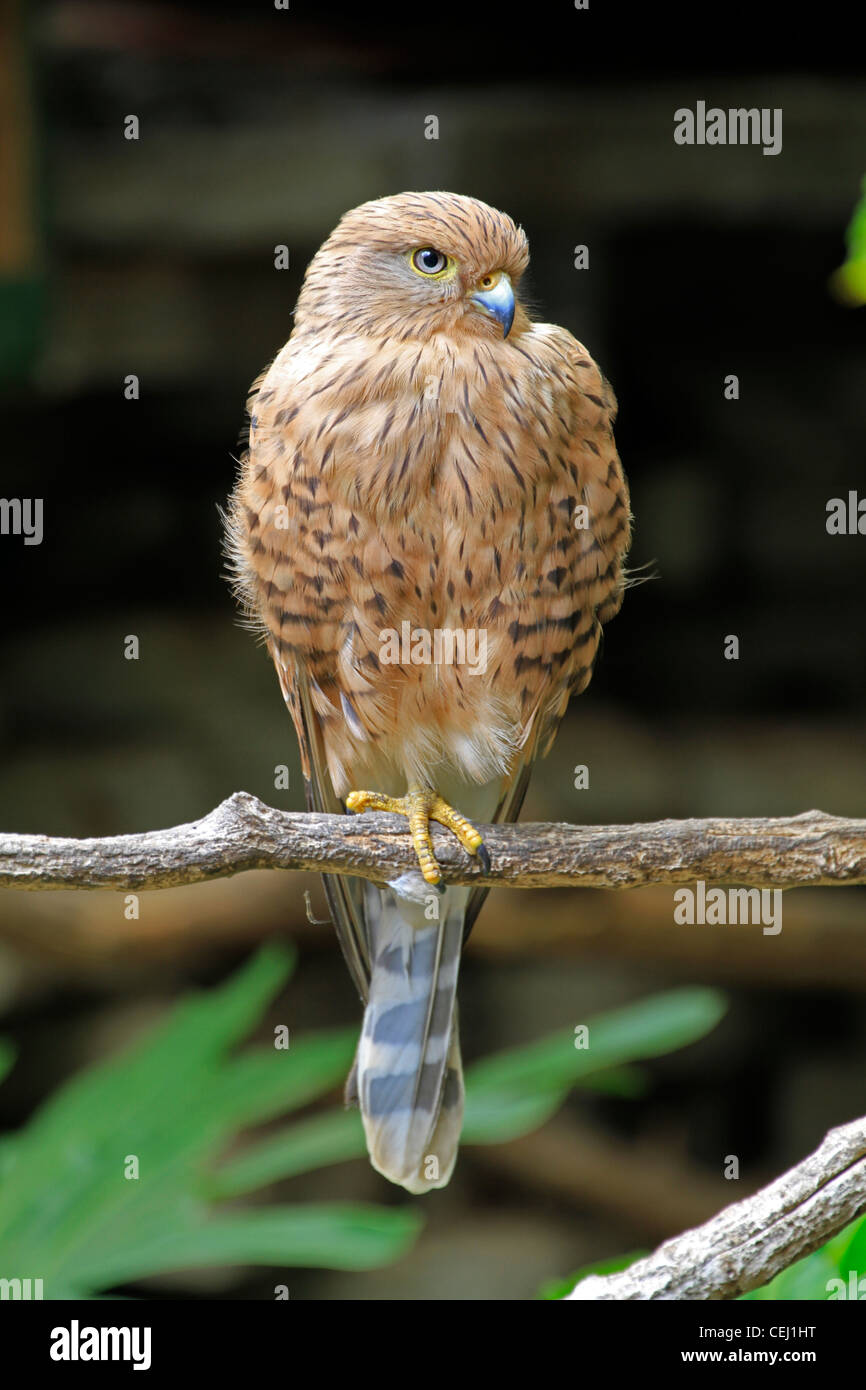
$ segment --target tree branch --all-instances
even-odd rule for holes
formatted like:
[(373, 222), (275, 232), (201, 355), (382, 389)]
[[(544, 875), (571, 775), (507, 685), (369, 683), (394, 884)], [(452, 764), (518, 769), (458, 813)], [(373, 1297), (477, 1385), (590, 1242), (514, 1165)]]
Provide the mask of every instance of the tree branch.
[(768, 1283), (778, 1272), (814, 1251), (866, 1210), (866, 1119), (860, 1119), (830, 1131), (815, 1153), (754, 1195), (727, 1207), (711, 1220), (662, 1244), (653, 1254), (636, 1262), (627, 1270), (608, 1276), (588, 1276), (567, 1297), (572, 1300), (615, 1301), (646, 1300), (688, 1300), (711, 1301), (732, 1298)]
[[(843, 819), (812, 810), (792, 818), (684, 820), (609, 827), (535, 823), (481, 827), (493, 864), (484, 882), (523, 888), (578, 886), (628, 888), (654, 883), (683, 884), (699, 879), (773, 888), (866, 884), (866, 820)], [(282, 812), (243, 792), (234, 794), (198, 821), (159, 831), (92, 839), (0, 834), (0, 886), (28, 889), (151, 889), (188, 884), (264, 867), (351, 874), (382, 881), (416, 865), (404, 818), (382, 813), (355, 817)], [(450, 833), (434, 827), (435, 850), (447, 882), (472, 884), (483, 878), (480, 864), (467, 856)]]

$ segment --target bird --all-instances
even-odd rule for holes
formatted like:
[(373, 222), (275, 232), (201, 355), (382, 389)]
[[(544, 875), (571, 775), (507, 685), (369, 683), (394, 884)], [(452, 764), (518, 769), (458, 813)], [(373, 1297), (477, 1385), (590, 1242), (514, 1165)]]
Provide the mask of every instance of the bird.
[(381, 1175), (417, 1195), (446, 1186), (456, 1162), (465, 1103), (456, 996), (461, 952), (488, 890), (444, 883), (430, 833), (431, 822), (444, 826), (484, 870), (491, 862), (477, 825), (517, 820), (532, 767), (549, 750), (569, 700), (589, 684), (604, 625), (622, 605), (632, 521), (628, 488), (613, 438), (617, 399), (589, 351), (564, 328), (533, 320), (519, 295), (529, 258), (527, 235), (510, 216), (472, 196), (432, 190), (383, 196), (347, 211), (307, 266), (289, 339), (250, 389), (248, 441), (225, 515), (230, 577), (246, 618), (267, 646), (298, 737), (308, 810), (333, 814), (384, 810), (406, 817), (418, 866), (381, 883), (334, 874), (323, 879), (337, 935), (365, 1012), (345, 1099), (360, 1106), (370, 1160)]

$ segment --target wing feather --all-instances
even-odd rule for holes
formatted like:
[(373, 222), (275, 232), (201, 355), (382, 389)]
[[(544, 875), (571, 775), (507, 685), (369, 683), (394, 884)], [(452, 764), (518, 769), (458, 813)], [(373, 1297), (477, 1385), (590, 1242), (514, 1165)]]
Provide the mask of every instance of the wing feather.
[[(307, 809), (314, 812), (337, 815), (346, 813), (344, 805), (333, 789), (327, 767), (320, 724), (312, 705), (309, 678), (301, 665), (286, 668), (272, 651), (284, 697), (293, 719), (300, 747)], [(364, 914), (363, 882), (353, 876), (324, 874), (322, 880), (341, 948), (362, 1002), (367, 1003), (371, 970), (370, 953)]]

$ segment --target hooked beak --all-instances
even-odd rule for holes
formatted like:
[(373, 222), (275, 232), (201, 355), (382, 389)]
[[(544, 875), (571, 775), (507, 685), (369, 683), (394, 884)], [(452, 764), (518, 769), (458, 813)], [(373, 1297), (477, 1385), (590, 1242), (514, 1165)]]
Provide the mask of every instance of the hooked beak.
[(515, 299), (511, 280), (507, 273), (501, 271), (490, 277), (484, 277), (496, 281), (490, 287), (477, 289), (469, 297), (472, 302), (476, 304), (489, 316), (494, 318), (501, 325), (504, 337), (508, 336), (513, 322), (515, 311)]

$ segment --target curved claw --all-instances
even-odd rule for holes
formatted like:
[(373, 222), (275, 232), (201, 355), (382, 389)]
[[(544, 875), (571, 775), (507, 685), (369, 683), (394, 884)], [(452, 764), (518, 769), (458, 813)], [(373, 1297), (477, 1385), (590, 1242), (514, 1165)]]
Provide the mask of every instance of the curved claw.
[(346, 810), (358, 814), (371, 810), (385, 811), (402, 815), (408, 819), (410, 833), (416, 853), (421, 874), (428, 885), (443, 894), (446, 888), (441, 882), (441, 872), (433, 851), (433, 844), (430, 835), (430, 821), (436, 821), (451, 830), (468, 854), (478, 856), (485, 874), (490, 870), (490, 858), (479, 833), (469, 821), (452, 807), (431, 787), (410, 786), (405, 797), (397, 798), (370, 791), (351, 790), (345, 799)]

